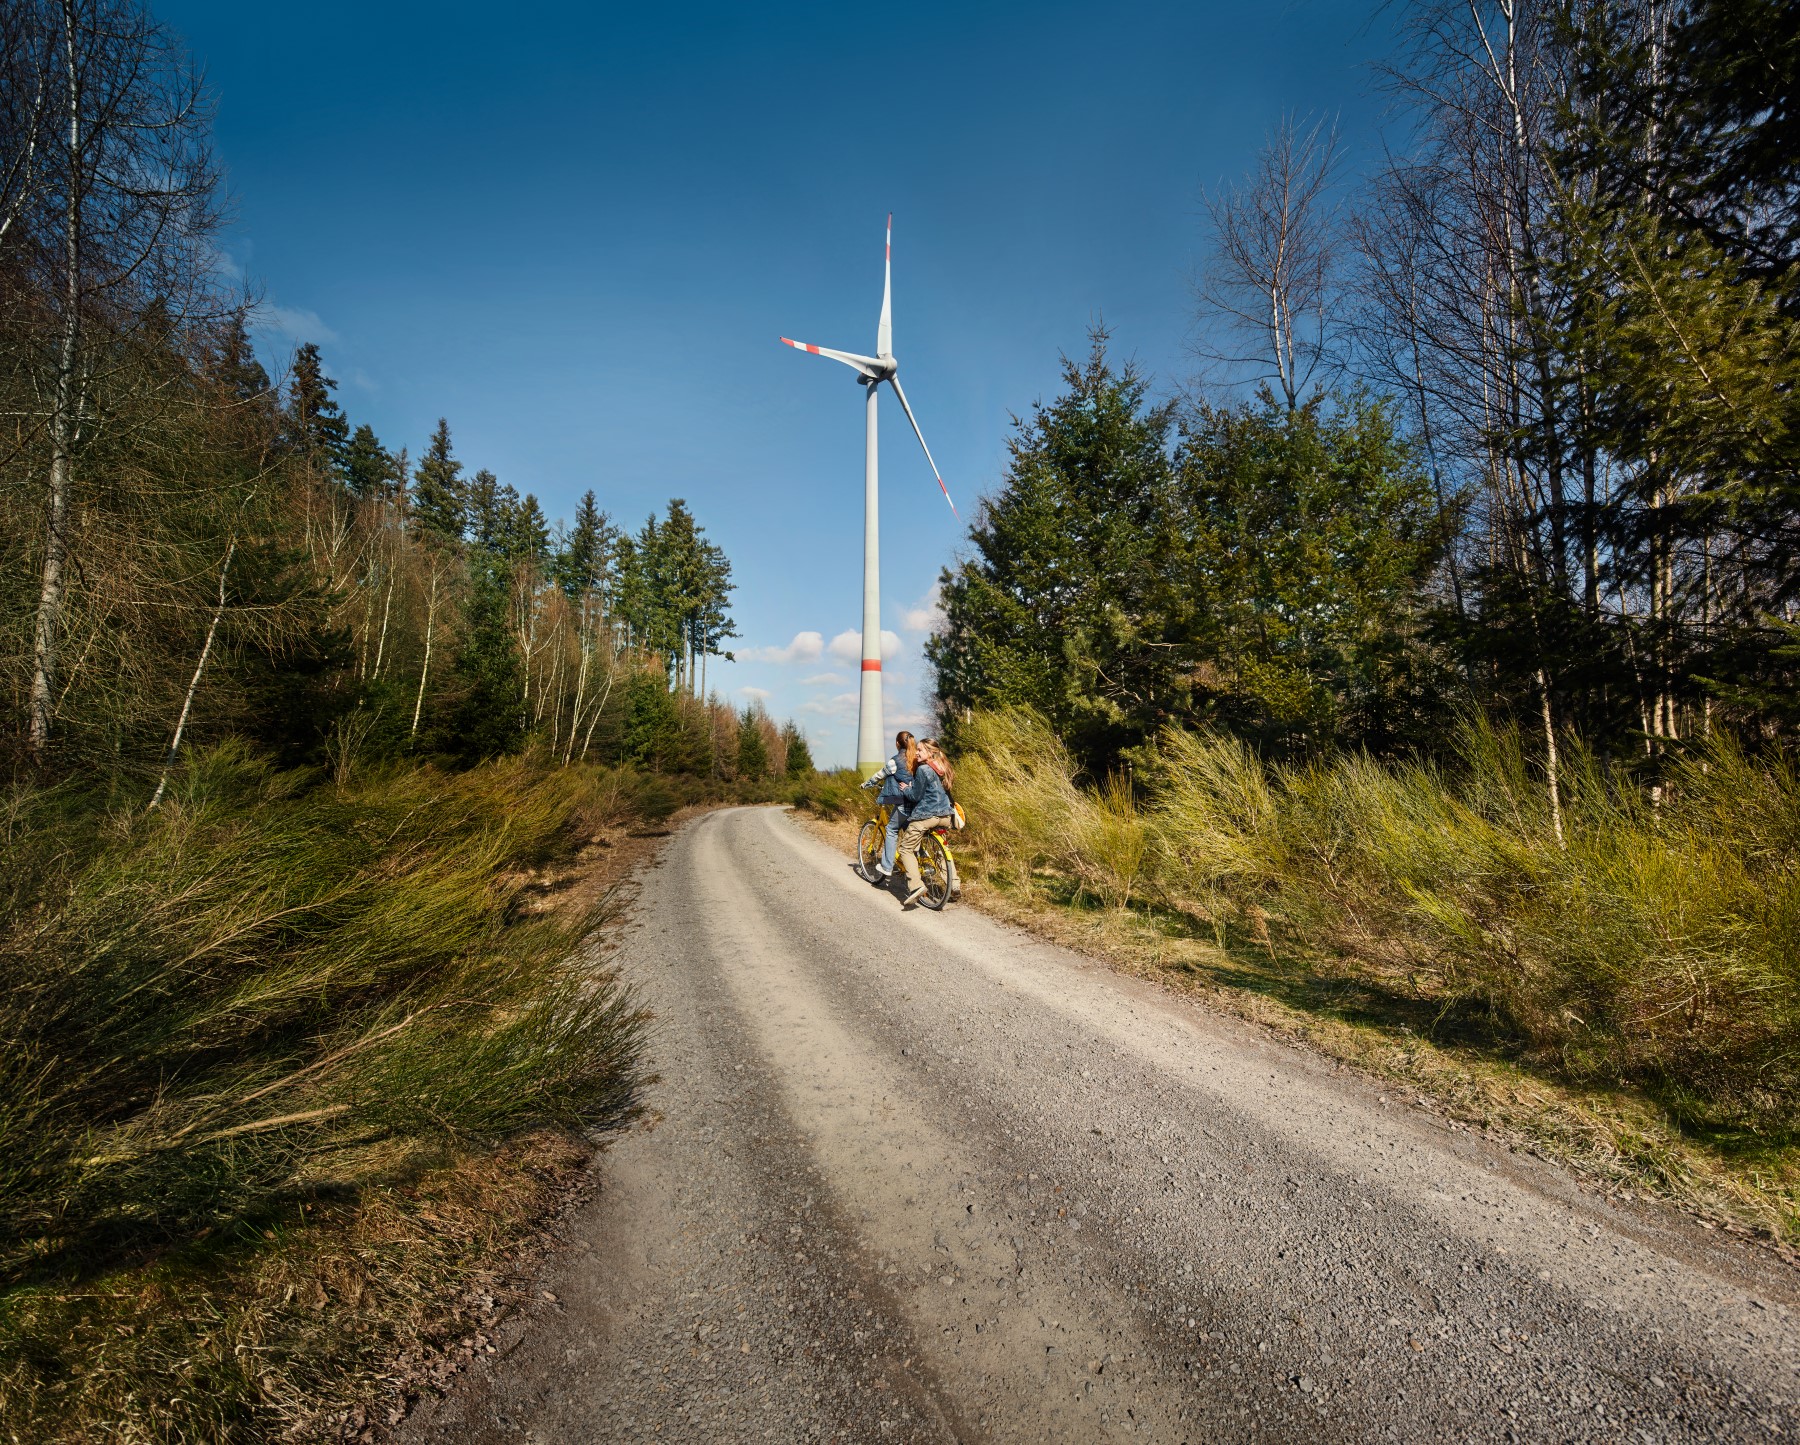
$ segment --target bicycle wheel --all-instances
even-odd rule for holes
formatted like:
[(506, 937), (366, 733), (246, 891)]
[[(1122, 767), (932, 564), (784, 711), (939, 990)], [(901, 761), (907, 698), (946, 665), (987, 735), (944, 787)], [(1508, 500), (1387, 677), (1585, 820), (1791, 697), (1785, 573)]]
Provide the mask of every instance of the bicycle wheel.
[(950, 896), (953, 866), (941, 837), (934, 831), (923, 840), (918, 852), (921, 878), (926, 890), (924, 897), (919, 900), (923, 906), (935, 910), (942, 910)]
[(880, 859), (884, 840), (884, 830), (878, 822), (872, 819), (864, 824), (859, 834), (856, 859), (854, 865), (857, 872), (867, 882), (874, 883), (878, 877), (876, 866)]

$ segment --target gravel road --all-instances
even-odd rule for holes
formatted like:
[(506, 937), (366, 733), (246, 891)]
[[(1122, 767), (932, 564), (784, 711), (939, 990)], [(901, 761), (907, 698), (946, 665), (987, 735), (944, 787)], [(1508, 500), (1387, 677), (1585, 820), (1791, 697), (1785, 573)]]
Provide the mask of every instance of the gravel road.
[(711, 812), (680, 829), (647, 874), (617, 960), (655, 1012), (653, 1121), (610, 1146), (599, 1196), (572, 1219), (570, 1243), (545, 1265), (542, 1298), (446, 1398), (423, 1405), (399, 1434), (407, 1442), (813, 1441), (1680, 1441), (1791, 1438), (1800, 1428), (1800, 1276), (1762, 1252), (1659, 1207), (1606, 1200), (1538, 1161), (1417, 1109), (1387, 1086), (964, 909), (908, 912), (855, 878), (843, 858), (774, 808)]

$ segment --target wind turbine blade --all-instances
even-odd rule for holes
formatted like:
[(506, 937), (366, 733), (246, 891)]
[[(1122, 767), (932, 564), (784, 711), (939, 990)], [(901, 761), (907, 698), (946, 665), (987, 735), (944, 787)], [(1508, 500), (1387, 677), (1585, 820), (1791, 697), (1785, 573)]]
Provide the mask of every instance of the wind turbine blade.
[(851, 367), (867, 377), (874, 379), (880, 375), (878, 359), (804, 343), (781, 337), (781, 343), (799, 350), (838, 361)]
[(887, 224), (887, 236), (884, 260), (884, 291), (878, 329), (877, 355), (883, 357), (892, 355), (891, 338), (891, 236), (892, 216), (889, 212)]
[(960, 516), (937, 468), (903, 391), (896, 376), (888, 378), (894, 389), (920, 443), (942, 492), (956, 517), (960, 522)]

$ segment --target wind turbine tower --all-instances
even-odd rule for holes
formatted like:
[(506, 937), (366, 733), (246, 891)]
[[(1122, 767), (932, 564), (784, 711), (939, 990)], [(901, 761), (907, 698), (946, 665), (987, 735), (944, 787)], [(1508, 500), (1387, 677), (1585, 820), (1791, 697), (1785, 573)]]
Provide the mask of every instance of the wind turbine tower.
[(883, 381), (891, 385), (923, 449), (940, 488), (955, 515), (954, 504), (926, 444), (897, 376), (898, 363), (891, 350), (891, 237), (892, 215), (888, 215), (883, 296), (877, 330), (876, 355), (866, 356), (780, 338), (783, 344), (843, 363), (857, 373), (857, 383), (865, 390), (865, 506), (861, 668), (856, 764), (860, 773), (870, 774), (881, 766), (889, 750), (882, 713), (878, 522), (878, 435), (877, 394)]

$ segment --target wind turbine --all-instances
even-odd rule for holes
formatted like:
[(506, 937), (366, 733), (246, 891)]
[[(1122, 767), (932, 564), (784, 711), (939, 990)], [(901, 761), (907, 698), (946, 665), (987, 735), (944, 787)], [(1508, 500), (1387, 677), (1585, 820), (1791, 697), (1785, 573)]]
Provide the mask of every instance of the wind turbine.
[(917, 437), (946, 500), (956, 515), (954, 504), (925, 442), (897, 376), (898, 364), (891, 347), (891, 212), (888, 217), (883, 296), (877, 332), (876, 355), (866, 356), (780, 338), (783, 344), (845, 364), (857, 373), (858, 384), (865, 389), (866, 444), (865, 449), (865, 511), (861, 670), (857, 751), (858, 772), (871, 773), (881, 766), (888, 750), (882, 718), (880, 611), (879, 604), (877, 394), (882, 382), (890, 383)]

